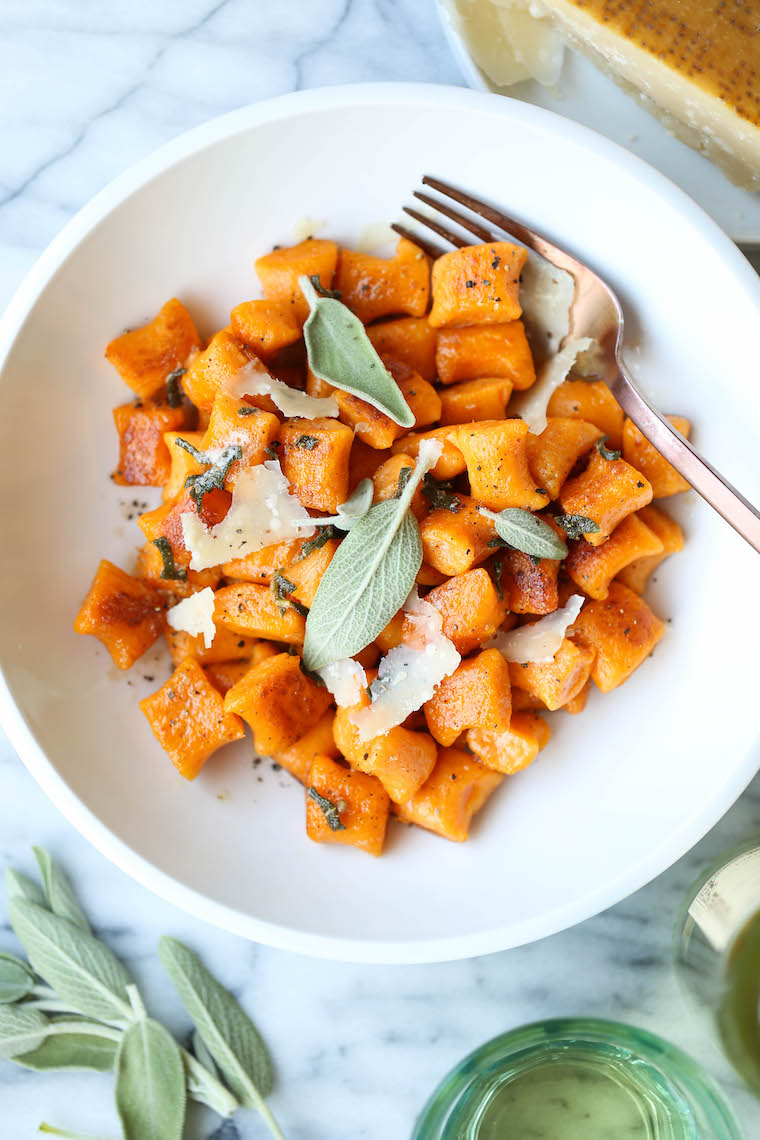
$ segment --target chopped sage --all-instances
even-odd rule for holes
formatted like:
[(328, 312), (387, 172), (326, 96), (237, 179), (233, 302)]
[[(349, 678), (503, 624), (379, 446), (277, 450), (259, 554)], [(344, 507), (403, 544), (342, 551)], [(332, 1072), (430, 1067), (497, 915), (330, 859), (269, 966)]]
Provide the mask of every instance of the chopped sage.
[(384, 364), (371, 342), (362, 323), (343, 303), (333, 297), (320, 296), (309, 278), (305, 275), (299, 278), (299, 285), (310, 307), (310, 314), (304, 326), (304, 337), (310, 369), (317, 377), (366, 401), (406, 429), (414, 426), (415, 418), (398, 385)]
[(605, 446), (606, 442), (610, 437), (605, 433), (596, 443), (596, 448), (600, 455), (605, 459), (611, 461), (617, 460), (621, 458), (622, 452), (618, 449), (610, 449)]
[(315, 536), (304, 543), (299, 553), (293, 561), (296, 562), (303, 560), (316, 550), (320, 549), (323, 546), (329, 541), (340, 536), (334, 525), (331, 523), (326, 525)]
[(567, 534), (570, 539), (580, 539), (584, 534), (591, 533), (597, 533), (600, 529), (596, 522), (585, 516), (578, 514), (573, 514), (569, 515), (564, 515), (554, 516), (556, 522)]
[(413, 467), (403, 467), (399, 472), (397, 484), (397, 489), (393, 498), (400, 498), (409, 479), (413, 470)]
[(173, 549), (168, 539), (164, 535), (150, 541), (158, 549), (163, 561), (163, 566), (161, 579), (180, 580), (185, 580), (187, 576), (187, 572), (185, 568), (177, 566), (174, 558)]
[(270, 589), (276, 599), (281, 600), (287, 597), (289, 593), (296, 589), (296, 584), (285, 577), (281, 570), (277, 569), (274, 573), (271, 580)]
[(166, 378), (167, 398), (170, 407), (179, 407), (182, 403), (182, 394), (179, 382), (181, 378), (188, 370), (184, 367), (180, 367), (169, 373)]
[(291, 604), (292, 604), (288, 596), (296, 588), (296, 584), (284, 576), (281, 570), (277, 569), (272, 576), (269, 588), (275, 600), (275, 603), (280, 614), (284, 614)]
[(310, 786), (307, 793), (310, 798), (314, 800), (322, 812), (329, 827), (333, 831), (346, 830), (345, 824), (341, 821), (339, 807), (329, 799), (323, 796), (317, 791), (315, 787)]
[(301, 434), (295, 441), (295, 446), (303, 449), (312, 450), (319, 446), (319, 438), (305, 434)]
[(258, 408), (248, 405), (238, 409), (237, 414), (244, 417), (258, 414), (259, 410)]
[(190, 494), (199, 509), (204, 495), (213, 489), (223, 489), (228, 470), (234, 462), (242, 457), (243, 451), (239, 444), (230, 445), (220, 450), (203, 451), (195, 448), (192, 444), (180, 437), (173, 442), (186, 451), (200, 464), (207, 465), (207, 470), (199, 474), (190, 474), (185, 481), (185, 487), (190, 489)]
[(325, 298), (331, 298), (340, 301), (342, 295), (340, 290), (332, 290), (327, 288), (322, 285), (319, 275), (309, 275), (309, 280), (319, 296)]
[(291, 608), (295, 610), (299, 615), (305, 618), (308, 617), (309, 612), (309, 608), (298, 600), (291, 598), (290, 603)]
[(479, 507), (479, 513), (493, 521), (498, 536), (508, 545), (519, 551), (538, 558), (561, 559), (568, 555), (567, 545), (543, 519), (523, 508), (507, 508), (499, 513), (494, 512), (484, 507)]
[(503, 601), (504, 593), (501, 578), (504, 568), (504, 561), (500, 558), (494, 558), (491, 564), (490, 569), (492, 580), (496, 590), (499, 601)]
[(430, 502), (432, 509), (442, 509), (454, 513), (458, 512), (461, 506), (460, 498), (453, 492), (451, 482), (437, 481), (429, 472), (425, 475), (422, 487), (422, 493)]
[(277, 449), (281, 446), (280, 441), (274, 440), (265, 446), (264, 450), (265, 452), (271, 460), (276, 460), (279, 458)]

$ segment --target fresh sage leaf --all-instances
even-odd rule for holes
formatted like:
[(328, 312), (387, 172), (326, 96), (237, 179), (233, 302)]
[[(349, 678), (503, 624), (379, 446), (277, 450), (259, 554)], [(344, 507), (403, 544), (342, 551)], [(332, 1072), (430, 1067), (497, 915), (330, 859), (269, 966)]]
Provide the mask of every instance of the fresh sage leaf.
[(196, 1028), (192, 1035), (192, 1046), (193, 1052), (196, 1058), (212, 1075), (217, 1076), (219, 1071), (215, 1061), (198, 1030)]
[(315, 787), (310, 786), (307, 791), (307, 795), (315, 802), (322, 812), (329, 827), (332, 831), (347, 830), (340, 817), (340, 808), (334, 802), (320, 794)]
[(125, 969), (108, 948), (93, 936), (65, 918), (60, 917), (25, 899), (19, 897), (10, 900), (9, 909), (12, 926), (26, 950), (33, 969), (54, 988), (61, 999), (73, 1010), (96, 1020), (120, 1023), (131, 1018), (126, 989), (131, 980)]
[(137, 1019), (125, 1030), (116, 1059), (116, 1078), (115, 1097), (118, 1114), (122, 1125), (124, 1140), (181, 1140), (186, 1112), (186, 1095), (185, 1072), (179, 1047), (167, 1030), (153, 1019), (144, 1016)]
[(333, 297), (320, 296), (309, 278), (305, 275), (299, 278), (299, 285), (310, 306), (310, 314), (303, 329), (309, 365), (315, 375), (336, 387), (366, 401), (404, 428), (412, 428), (415, 423), (415, 418), (395, 381), (383, 363), (371, 342), (361, 322), (342, 302)]
[(111, 1071), (114, 1067), (118, 1045), (117, 1041), (85, 1031), (89, 1022), (83, 1021), (81, 1031), (77, 1032), (53, 1033), (35, 1050), (14, 1057), (13, 1062), (25, 1068), (36, 1071), (87, 1070), (102, 1072)]
[(0, 1004), (13, 1004), (28, 995), (34, 985), (34, 975), (22, 960), (9, 954), (0, 954)]
[(403, 604), (412, 588), (422, 562), (422, 544), (418, 524), (409, 507), (418, 485), (440, 455), (440, 444), (434, 441), (423, 441), (416, 464), (401, 496), (378, 503), (349, 531), (319, 583), (306, 625), (303, 659), (308, 669), (316, 671), (336, 660), (353, 656), (372, 642)]
[(49, 1026), (48, 1019), (39, 1010), (26, 1008), (22, 1005), (1, 1005), (0, 1010), (0, 1058), (8, 1059), (38, 1049), (45, 1040)]
[(498, 537), (510, 547), (537, 558), (562, 559), (567, 555), (568, 549), (566, 544), (544, 520), (522, 508), (507, 508), (498, 513), (480, 506), (479, 513), (493, 521)]
[(374, 485), (372, 479), (366, 478), (360, 482), (347, 500), (338, 506), (338, 520), (335, 525), (344, 530), (351, 530), (356, 523), (367, 514), (372, 505), (374, 494)]
[(164, 936), (159, 940), (159, 959), (175, 986), (195, 1026), (230, 1088), (241, 1103), (262, 1113), (266, 1118), (268, 1114), (263, 1098), (271, 1091), (273, 1080), (271, 1064), (267, 1049), (253, 1023), (230, 993), (215, 979), (192, 951), (177, 940)]
[(554, 516), (555, 520), (560, 527), (564, 529), (570, 539), (580, 539), (584, 534), (591, 533), (597, 533), (600, 529), (596, 522), (585, 516), (578, 514), (572, 514), (570, 515), (564, 515)]
[(89, 933), (90, 929), (89, 923), (81, 907), (75, 897), (68, 881), (63, 873), (45, 849), (41, 847), (33, 847), (33, 852), (38, 864), (49, 906), (53, 913), (69, 920), (82, 929)]
[(11, 868), (5, 868), (5, 883), (8, 900), (15, 898), (23, 898), (49, 910), (48, 901), (44, 893), (37, 883), (21, 873)]

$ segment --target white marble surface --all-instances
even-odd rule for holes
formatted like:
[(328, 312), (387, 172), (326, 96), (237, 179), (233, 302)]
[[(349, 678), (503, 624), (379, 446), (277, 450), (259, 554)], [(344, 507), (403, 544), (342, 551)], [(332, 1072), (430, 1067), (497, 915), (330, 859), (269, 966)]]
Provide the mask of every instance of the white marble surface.
[[(192, 943), (251, 1009), (272, 1049), (279, 1077), (273, 1105), (289, 1140), (404, 1140), (428, 1091), (463, 1054), (497, 1032), (547, 1015), (584, 1014), (620, 1018), (665, 1034), (699, 1058), (720, 1078), (745, 1126), (748, 1140), (760, 1133), (760, 1108), (741, 1088), (678, 990), (670, 968), (670, 932), (676, 907), (690, 879), (715, 853), (758, 830), (760, 782), (754, 784), (708, 838), (667, 874), (606, 914), (538, 944), (477, 960), (429, 967), (381, 968), (315, 962), (254, 946), (200, 924), (149, 895), (91, 850), (48, 802), (4, 740), (0, 746), (0, 860), (31, 871), (30, 844), (46, 844), (68, 868), (98, 929), (143, 983), (150, 1006), (181, 1032), (187, 1025), (155, 962), (157, 936), (166, 930)], [(6, 301), (35, 257), (78, 207), (129, 164), (188, 127), (242, 104), (296, 88), (357, 80), (408, 79), (459, 83), (429, 0), (103, 0), (3, 0), (0, 27), (3, 66), (0, 72), (0, 304)], [(109, 1077), (94, 1075), (37, 1075), (0, 1063), (0, 1136), (13, 1140), (32, 1137), (43, 1118), (104, 1139), (117, 1137)], [(199, 1113), (192, 1134), (204, 1140), (253, 1140), (266, 1134), (254, 1116), (224, 1127)], [(13, 949), (15, 939), (3, 921), (0, 949)]]

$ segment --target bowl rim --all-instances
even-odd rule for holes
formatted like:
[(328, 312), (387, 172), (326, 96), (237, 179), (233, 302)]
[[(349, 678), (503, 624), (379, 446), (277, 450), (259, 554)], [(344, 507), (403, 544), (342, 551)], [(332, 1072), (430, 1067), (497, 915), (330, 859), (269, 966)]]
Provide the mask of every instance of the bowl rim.
[[(105, 857), (153, 893), (197, 918), (249, 940), (312, 957), (369, 964), (421, 964), (464, 959), (532, 942), (579, 923), (618, 903), (671, 866), (713, 827), (739, 796), (757, 770), (751, 752), (721, 792), (615, 880), (537, 917), (452, 937), (388, 940), (349, 938), (310, 933), (245, 914), (182, 883), (150, 862), (111, 832), (66, 783), (37, 742), (31, 728), (12, 696), (0, 661), (0, 720), (20, 758), (48, 797), (76, 829)], [(438, 109), (466, 107), (545, 128), (561, 126), (562, 134), (605, 155), (646, 183), (698, 229), (750, 294), (756, 293), (760, 310), (760, 278), (735, 244), (686, 193), (638, 157), (594, 131), (546, 109), (491, 93), (451, 86), (395, 82), (340, 85), (299, 91), (268, 99), (219, 116), (178, 136), (121, 173), (81, 208), (43, 252), (22, 281), (0, 319), (0, 379), (16, 339), (41, 294), (61, 266), (96, 225), (134, 193), (181, 160), (221, 140), (291, 116), (345, 108), (409, 105)]]

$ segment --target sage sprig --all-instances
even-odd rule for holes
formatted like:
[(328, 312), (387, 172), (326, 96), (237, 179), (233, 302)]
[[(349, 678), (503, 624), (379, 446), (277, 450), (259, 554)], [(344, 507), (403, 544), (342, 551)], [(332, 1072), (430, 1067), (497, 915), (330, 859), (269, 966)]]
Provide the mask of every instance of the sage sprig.
[(567, 545), (545, 521), (527, 510), (520, 508), (507, 508), (498, 513), (492, 511), (484, 507), (479, 507), (479, 513), (493, 522), (498, 536), (507, 545), (535, 558), (563, 559), (568, 553)]
[(303, 330), (309, 365), (314, 375), (339, 389), (361, 398), (405, 428), (414, 427), (415, 418), (395, 380), (385, 366), (370, 340), (360, 320), (337, 297), (320, 295), (309, 277), (304, 275), (299, 278), (299, 285), (310, 307), (310, 313)]
[[(86, 1069), (115, 1072), (115, 1098), (125, 1140), (182, 1140), (188, 1096), (227, 1117), (243, 1106), (258, 1109), (276, 1140), (284, 1137), (264, 1100), (272, 1088), (272, 1069), (267, 1049), (249, 1017), (190, 950), (174, 940), (162, 939), (159, 955), (181, 995), (196, 1026), (193, 1053), (182, 1048), (162, 1025), (149, 1017), (135, 984), (113, 953), (92, 934), (89, 923), (65, 876), (45, 850), (34, 848), (44, 888), (14, 870), (6, 871), (11, 923), (29, 956), (29, 962), (10, 954), (0, 954), (0, 1056), (31, 1070)], [(75, 1138), (76, 1133), (41, 1124), (40, 1132)]]
[(266, 1121), (273, 1135), (280, 1140), (285, 1139), (263, 1098), (271, 1092), (273, 1081), (271, 1062), (265, 1045), (252, 1022), (229, 992), (214, 978), (195, 954), (177, 940), (164, 936), (159, 941), (159, 959), (172, 980), (199, 1034), (229, 1086), (242, 1105), (256, 1109)]
[(390, 499), (373, 506), (348, 533), (320, 581), (306, 623), (303, 659), (307, 669), (318, 670), (336, 660), (355, 655), (372, 642), (403, 604), (411, 591), (422, 562), (422, 544), (418, 523), (409, 508), (414, 494), (426, 471), (434, 466), (441, 454), (441, 443), (433, 440), (420, 442), (417, 462), (399, 498)]

